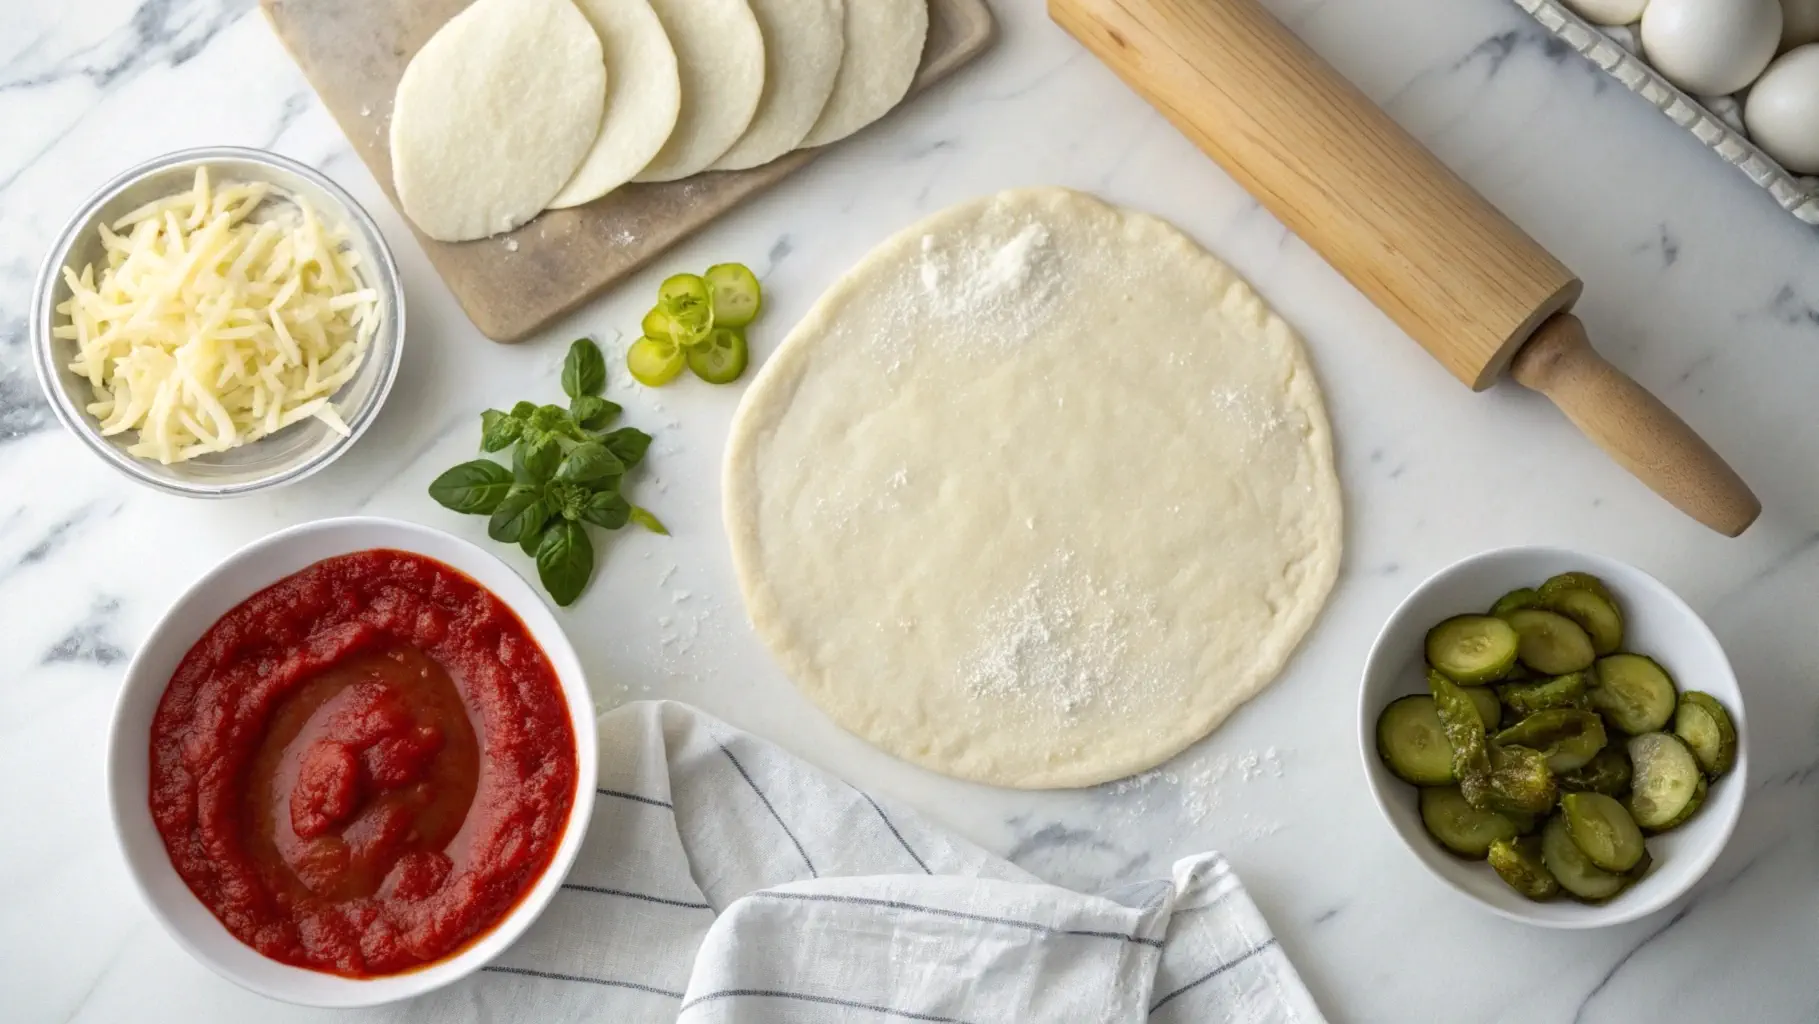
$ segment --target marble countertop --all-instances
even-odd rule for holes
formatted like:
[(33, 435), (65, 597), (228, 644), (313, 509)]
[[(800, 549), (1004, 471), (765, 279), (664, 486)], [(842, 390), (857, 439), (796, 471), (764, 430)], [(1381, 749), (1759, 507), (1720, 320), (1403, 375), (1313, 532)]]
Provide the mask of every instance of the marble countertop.
[[(174, 595), (233, 548), (289, 524), (351, 512), (401, 516), (481, 539), (483, 522), (443, 512), (423, 492), (436, 471), (471, 456), (480, 408), (557, 390), (558, 362), (575, 334), (621, 339), (664, 269), (739, 258), (764, 273), (771, 312), (753, 341), (760, 359), (838, 273), (894, 229), (947, 204), (1009, 186), (1057, 182), (1163, 214), (1239, 268), (1307, 338), (1328, 397), (1349, 511), (1343, 577), (1321, 621), (1277, 685), (1155, 776), (1084, 792), (1020, 793), (964, 785), (906, 767), (839, 731), (797, 695), (745, 626), (718, 517), (718, 460), (735, 395), (701, 387), (613, 394), (658, 442), (637, 494), (675, 529), (672, 541), (626, 533), (610, 542), (592, 592), (566, 616), (603, 707), (646, 696), (688, 700), (865, 786), (908, 803), (1054, 882), (1086, 888), (1163, 872), (1174, 856), (1218, 848), (1232, 861), (1334, 1021), (1813, 1021), (1819, 1011), (1819, 651), (1810, 638), (1819, 592), (1819, 250), (1814, 236), (1728, 165), (1499, 0), (1274, 0), (1296, 30), (1587, 281), (1580, 312), (1606, 355), (1671, 404), (1733, 462), (1764, 499), (1763, 519), (1740, 540), (1725, 540), (1677, 514), (1606, 460), (1544, 400), (1510, 384), (1472, 395), (1026, 0), (996, 0), (1001, 40), (979, 63), (697, 237), (645, 274), (525, 345), (495, 346), (470, 326), (249, 0), (71, 0), (0, 6), (0, 638), (0, 1015), (11, 1021), (305, 1021), (332, 1017), (245, 994), (188, 958), (143, 909), (112, 843), (101, 780), (106, 723), (124, 662)], [(1738, 833), (1702, 885), (1662, 914), (1591, 934), (1545, 932), (1501, 920), (1442, 888), (1409, 855), (1369, 801), (1355, 739), (1357, 676), (1370, 641), (1391, 607), (1428, 572), (1475, 550), (1526, 542), (1558, 543), (1626, 558), (1666, 580), (1706, 616), (1731, 653), (1749, 701), (1755, 773)], [(56, 229), (85, 194), (119, 169), (163, 151), (206, 143), (266, 146), (326, 169), (370, 207), (401, 260), (412, 322), (401, 375), (381, 419), (349, 456), (298, 487), (226, 503), (187, 501), (135, 488), (58, 429), (31, 375), (26, 322), (31, 278)]]

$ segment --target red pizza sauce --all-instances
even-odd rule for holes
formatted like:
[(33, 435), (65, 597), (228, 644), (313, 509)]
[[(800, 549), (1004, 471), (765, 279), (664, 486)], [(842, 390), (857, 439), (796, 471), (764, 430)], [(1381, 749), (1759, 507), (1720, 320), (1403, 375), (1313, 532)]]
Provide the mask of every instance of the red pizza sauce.
[(318, 562), (249, 598), (217, 621), (185, 656), (163, 695), (152, 725), (150, 807), (173, 864), (188, 886), (234, 935), (271, 959), (352, 977), (398, 973), (447, 957), (498, 923), (529, 890), (552, 860), (570, 814), (578, 773), (574, 731), (553, 666), (514, 613), (475, 581), (436, 560), (395, 550), (367, 550)]

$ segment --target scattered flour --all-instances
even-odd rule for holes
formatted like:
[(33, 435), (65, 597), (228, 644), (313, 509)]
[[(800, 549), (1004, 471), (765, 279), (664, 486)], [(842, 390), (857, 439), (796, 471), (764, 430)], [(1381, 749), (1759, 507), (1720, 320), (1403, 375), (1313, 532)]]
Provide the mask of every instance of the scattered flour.
[(974, 696), (990, 698), (1037, 712), (1071, 717), (1089, 708), (1096, 714), (1128, 715), (1144, 705), (1155, 691), (1155, 675), (1145, 658), (1132, 650), (1123, 625), (1105, 609), (1128, 604), (1122, 584), (1110, 586), (1068, 571), (1071, 555), (1063, 551), (1053, 566), (1031, 579), (1021, 591), (988, 612), (980, 622), (981, 643), (959, 666), (960, 678)]
[(1028, 223), (1008, 238), (1001, 236), (977, 242), (938, 247), (933, 236), (924, 236), (917, 271), (921, 301), (929, 303), (941, 318), (964, 318), (970, 327), (963, 336), (980, 344), (1010, 345), (1023, 341), (1044, 318), (1062, 284), (1061, 266), (1047, 227), (1039, 223)]
[(1248, 438), (1253, 441), (1260, 441), (1281, 430), (1290, 422), (1278, 400), (1262, 399), (1247, 388), (1216, 391), (1210, 397), (1214, 408), (1243, 427)]
[(1285, 827), (1276, 820), (1259, 820), (1249, 813), (1219, 813), (1231, 787), (1284, 776), (1285, 751), (1273, 745), (1264, 750), (1214, 755), (1181, 770), (1155, 769), (1109, 785), (1103, 791), (1117, 799), (1117, 820), (1135, 822), (1153, 815), (1160, 808), (1155, 794), (1173, 791), (1181, 817), (1190, 826), (1197, 827), (1215, 823), (1223, 827), (1222, 834), (1251, 842), (1279, 832)]

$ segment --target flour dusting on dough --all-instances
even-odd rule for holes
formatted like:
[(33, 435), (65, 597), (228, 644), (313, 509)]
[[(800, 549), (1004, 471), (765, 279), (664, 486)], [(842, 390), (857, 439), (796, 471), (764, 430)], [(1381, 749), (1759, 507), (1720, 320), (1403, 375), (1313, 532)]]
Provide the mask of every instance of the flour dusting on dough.
[(1047, 226), (1030, 222), (1008, 237), (990, 237), (941, 246), (933, 235), (923, 235), (918, 273), (924, 297), (942, 317), (966, 319), (972, 327), (964, 336), (977, 342), (1007, 344), (1024, 339), (1044, 318), (1039, 314), (1050, 306), (1061, 284), (1061, 266)]
[(1142, 653), (1132, 649), (1131, 635), (1118, 609), (1153, 611), (1154, 599), (1134, 599), (1128, 587), (1071, 571), (1073, 552), (1063, 551), (1048, 568), (1034, 575), (1021, 590), (991, 608), (978, 624), (979, 643), (961, 662), (959, 674), (973, 698), (999, 710), (1007, 706), (1024, 715), (1073, 717), (1084, 714), (1124, 717), (1142, 713), (1157, 689), (1156, 669)]

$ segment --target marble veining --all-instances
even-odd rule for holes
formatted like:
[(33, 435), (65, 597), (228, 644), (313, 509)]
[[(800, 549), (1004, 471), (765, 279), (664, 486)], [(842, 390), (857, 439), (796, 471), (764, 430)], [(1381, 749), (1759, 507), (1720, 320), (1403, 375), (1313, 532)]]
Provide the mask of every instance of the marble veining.
[[(1605, 354), (1668, 401), (1725, 453), (1764, 498), (1765, 516), (1742, 540), (1724, 540), (1672, 512), (1576, 434), (1545, 401), (1510, 384), (1473, 396), (1026, 0), (995, 0), (1001, 39), (985, 58), (537, 338), (510, 348), (485, 341), (462, 317), (413, 240), (248, 0), (15, 0), (0, 5), (0, 638), (0, 1018), (25, 1022), (417, 1021), (413, 1008), (333, 1015), (272, 1003), (234, 988), (190, 960), (147, 915), (113, 849), (99, 770), (111, 701), (126, 660), (179, 591), (237, 546), (295, 522), (362, 511), (422, 521), (485, 543), (482, 522), (446, 514), (423, 495), (430, 478), (475, 451), (479, 409), (555, 395), (562, 352), (576, 334), (599, 337), (614, 368), (609, 396), (656, 439), (649, 468), (627, 486), (675, 531), (671, 539), (625, 534), (605, 543), (594, 591), (564, 615), (603, 708), (643, 696), (682, 699), (779, 742), (864, 788), (902, 800), (1055, 882), (1089, 889), (1151, 878), (1175, 857), (1213, 847), (1226, 853), (1333, 1021), (1531, 1023), (1819, 1020), (1819, 651), (1810, 640), (1819, 575), (1819, 246), (1812, 231), (1642, 100), (1611, 82), (1505, 0), (1271, 0), (1297, 32), (1587, 281), (1579, 312)], [(762, 270), (769, 308), (752, 340), (761, 361), (830, 282), (880, 240), (925, 213), (1003, 187), (1049, 183), (1076, 186), (1168, 217), (1232, 264), (1306, 337), (1333, 419), (1348, 516), (1343, 576), (1321, 621), (1276, 686), (1154, 776), (1064, 794), (998, 791), (940, 779), (889, 759), (832, 726), (795, 692), (746, 628), (719, 520), (719, 457), (736, 394), (692, 385), (651, 392), (629, 384), (617, 359), (663, 274), (735, 258)], [(1736, 836), (1700, 887), (1661, 915), (1593, 933), (1539, 932), (1488, 915), (1430, 880), (1372, 808), (1357, 766), (1354, 699), (1363, 656), (1390, 607), (1429, 572), (1478, 549), (1529, 542), (1585, 547), (1635, 562), (1682, 592), (1725, 642), (1747, 695), (1754, 779)], [(398, 254), (411, 313), (402, 371), (386, 408), (362, 442), (327, 472), (289, 489), (227, 503), (190, 502), (132, 487), (55, 426), (32, 375), (25, 323), (38, 262), (71, 208), (118, 170), (170, 149), (209, 144), (268, 146), (327, 170), (369, 207)], [(1230, 764), (1277, 749), (1280, 773), (1232, 773)]]

